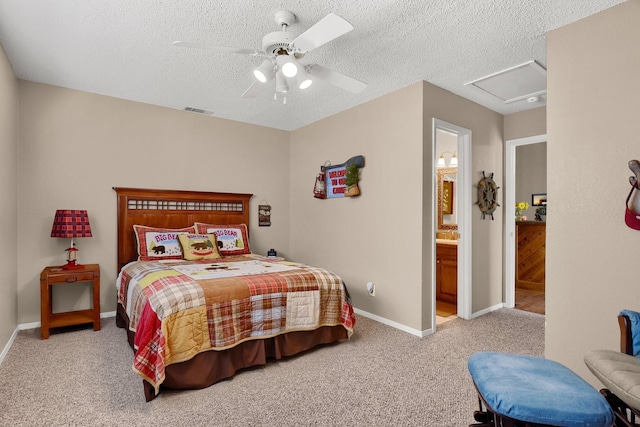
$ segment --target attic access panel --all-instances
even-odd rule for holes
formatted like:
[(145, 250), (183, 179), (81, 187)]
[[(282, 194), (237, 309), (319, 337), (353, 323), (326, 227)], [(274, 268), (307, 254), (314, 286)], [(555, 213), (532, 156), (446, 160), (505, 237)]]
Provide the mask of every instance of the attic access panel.
[(546, 69), (533, 60), (493, 74), (465, 84), (465, 85), (472, 85), (502, 100), (506, 103), (518, 101), (533, 96), (537, 96), (546, 93)]

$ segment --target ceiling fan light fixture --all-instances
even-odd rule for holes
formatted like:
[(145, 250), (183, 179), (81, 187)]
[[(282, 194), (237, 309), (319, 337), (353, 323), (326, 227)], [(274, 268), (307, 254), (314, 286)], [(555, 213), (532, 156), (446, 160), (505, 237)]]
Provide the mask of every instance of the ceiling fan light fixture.
[[(244, 55), (260, 58), (264, 61), (252, 70), (255, 80), (242, 94), (241, 98), (255, 98), (260, 94), (273, 86), (266, 84), (275, 80), (275, 88), (274, 99), (279, 98), (279, 93), (284, 94), (288, 92), (290, 83), (287, 79), (297, 78), (295, 83), (300, 90), (304, 90), (311, 86), (315, 80), (321, 80), (357, 95), (366, 88), (367, 84), (355, 79), (317, 64), (305, 65), (299, 62), (306, 54), (353, 30), (353, 26), (348, 22), (334, 13), (330, 13), (298, 36), (288, 32), (289, 26), (296, 22), (296, 15), (289, 11), (281, 10), (276, 12), (274, 18), (281, 31), (274, 31), (262, 36), (262, 50), (250, 49), (177, 41), (172, 45), (187, 48), (211, 49), (216, 51)], [(282, 103), (287, 103), (285, 98)]]
[(283, 65), (282, 71), (283, 69), (283, 74), (287, 77), (295, 77), (297, 73), (297, 66), (292, 62), (288, 62)]
[(302, 90), (306, 89), (312, 85), (313, 81), (310, 76), (306, 73), (304, 69), (301, 68), (298, 73), (296, 77), (297, 79), (299, 89), (303, 89)]
[(253, 70), (254, 75), (257, 80), (264, 83), (273, 79), (274, 74), (273, 63), (269, 60), (265, 60), (261, 65)]
[(306, 77), (301, 81), (299, 81), (299, 88), (303, 90), (306, 89), (311, 86), (313, 82), (310, 78)]
[(284, 93), (288, 92), (289, 88), (286, 80), (285, 77), (281, 71), (280, 69), (276, 74), (276, 93)]
[(296, 63), (295, 59), (288, 55), (279, 55), (277, 58), (277, 62), (281, 71), (285, 76), (290, 78), (296, 76), (298, 72), (298, 67)]

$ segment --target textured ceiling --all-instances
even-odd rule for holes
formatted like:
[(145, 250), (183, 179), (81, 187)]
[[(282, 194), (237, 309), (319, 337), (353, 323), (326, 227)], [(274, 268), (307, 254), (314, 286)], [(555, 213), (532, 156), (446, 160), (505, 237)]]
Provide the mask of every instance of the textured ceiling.
[[(544, 105), (544, 97), (537, 103), (522, 101), (507, 104), (465, 83), (534, 59), (546, 68), (545, 36), (546, 32), (618, 4), (624, 0), (404, 0), (299, 1), (125, 0), (0, 0), (0, 39), (18, 78), (177, 109), (191, 107), (212, 111), (214, 116), (286, 130), (292, 130), (417, 82), (424, 80), (500, 113), (507, 114)], [(321, 81), (302, 92), (293, 87), (287, 96), (288, 104), (273, 100), (273, 92), (265, 92), (253, 100), (239, 97), (253, 83), (252, 68), (260, 64), (260, 58), (230, 53), (174, 47), (171, 42), (178, 40), (261, 50), (262, 36), (280, 29), (273, 20), (277, 10), (291, 10), (298, 19), (288, 30), (299, 35), (332, 11), (354, 25), (354, 30), (307, 54), (301, 62), (316, 63), (368, 83), (368, 88), (357, 96)]]

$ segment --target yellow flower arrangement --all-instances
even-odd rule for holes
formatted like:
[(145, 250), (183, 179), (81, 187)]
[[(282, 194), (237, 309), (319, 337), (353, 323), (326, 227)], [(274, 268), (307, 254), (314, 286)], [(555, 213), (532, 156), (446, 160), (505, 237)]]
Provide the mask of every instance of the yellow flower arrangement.
[(521, 201), (521, 202), (516, 203), (515, 207), (516, 211), (516, 221), (520, 221), (522, 217), (522, 211), (523, 211), (529, 208), (529, 204), (525, 201)]

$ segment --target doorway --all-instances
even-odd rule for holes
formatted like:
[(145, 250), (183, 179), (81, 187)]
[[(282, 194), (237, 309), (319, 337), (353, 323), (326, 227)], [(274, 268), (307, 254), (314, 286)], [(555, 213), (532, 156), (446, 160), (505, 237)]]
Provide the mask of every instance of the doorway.
[(457, 317), (457, 252), (458, 236), (459, 198), (457, 197), (458, 181), (458, 134), (436, 127), (435, 149), (437, 158), (436, 167), (436, 283), (436, 309), (437, 323), (440, 324)]
[[(472, 135), (470, 130), (438, 119), (433, 119), (432, 152), (433, 164), (432, 172), (433, 194), (432, 213), (433, 221), (432, 306), (433, 319), (432, 324), (435, 331), (438, 319), (437, 294), (443, 289), (438, 289), (439, 283), (438, 268), (444, 264), (438, 263), (438, 246), (445, 246), (449, 254), (453, 253), (456, 258), (453, 265), (450, 257), (445, 263), (444, 272), (440, 268), (440, 274), (453, 275), (455, 279), (455, 289), (447, 293), (454, 296), (450, 312), (455, 311), (457, 317), (471, 319), (471, 210), (472, 206), (471, 157), (471, 145)], [(455, 245), (450, 241), (455, 239)]]
[[(516, 259), (517, 255), (517, 240), (515, 209), (505, 209), (505, 227), (504, 231), (505, 239), (505, 245), (504, 274), (505, 282), (504, 286), (505, 292), (505, 306), (509, 308), (516, 308), (516, 289), (517, 267)], [(517, 148), (534, 144), (546, 143), (547, 139), (546, 134), (529, 137), (510, 140), (505, 141), (505, 206), (510, 207), (514, 207), (516, 203), (522, 200), (516, 200), (517, 178), (517, 169), (516, 164), (517, 152)], [(539, 311), (540, 299), (540, 295), (520, 291), (520, 295), (524, 298), (531, 297), (533, 302), (538, 308), (534, 309)], [(544, 307), (544, 293), (542, 296), (542, 307)], [(527, 202), (532, 205), (532, 200), (527, 200)], [(546, 199), (546, 188), (545, 190), (545, 201)], [(530, 304), (527, 300), (526, 304)]]

